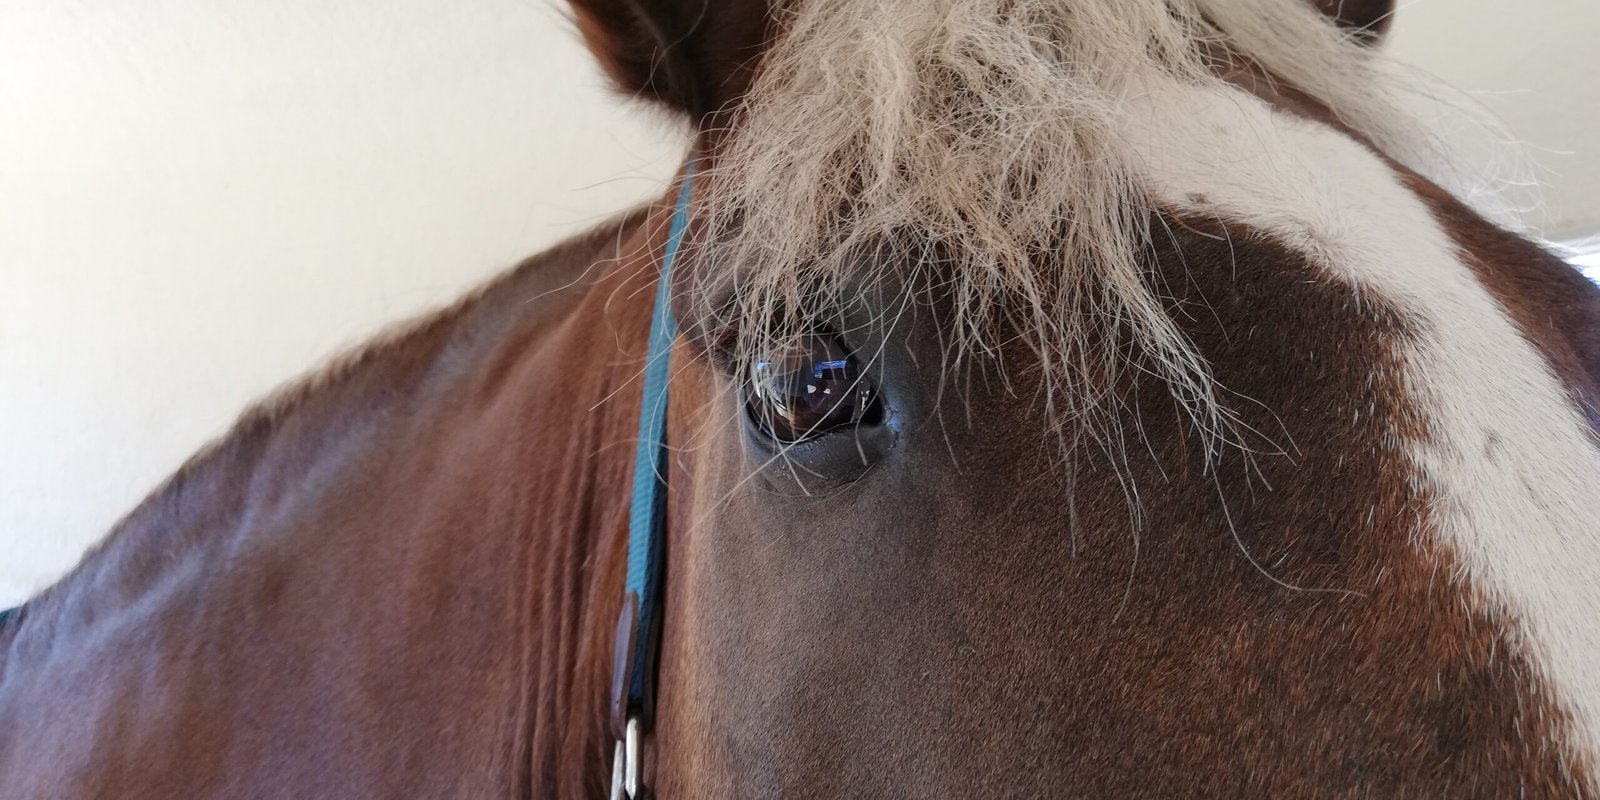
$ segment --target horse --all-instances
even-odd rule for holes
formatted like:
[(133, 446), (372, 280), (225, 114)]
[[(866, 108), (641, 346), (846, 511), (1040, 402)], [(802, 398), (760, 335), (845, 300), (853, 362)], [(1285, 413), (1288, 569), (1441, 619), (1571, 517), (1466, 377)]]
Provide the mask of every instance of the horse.
[[(1600, 290), (1516, 228), (1483, 145), (1499, 136), (1478, 111), (1383, 55), (1392, 3), (1373, 0), (726, 0), (571, 0), (576, 27), (617, 89), (691, 123), (694, 146), (662, 198), (536, 256), (454, 305), (405, 326), (258, 404), (128, 515), (70, 574), (0, 623), (0, 797), (407, 797), (1585, 797), (1600, 787)], [(654, 596), (626, 593), (640, 488), (645, 502)]]

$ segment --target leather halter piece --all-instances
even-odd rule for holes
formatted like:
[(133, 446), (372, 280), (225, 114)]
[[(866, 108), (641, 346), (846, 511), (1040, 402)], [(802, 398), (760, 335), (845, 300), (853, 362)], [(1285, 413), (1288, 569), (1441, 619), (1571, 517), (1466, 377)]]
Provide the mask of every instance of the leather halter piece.
[(665, 253), (661, 265), (648, 343), (633, 478), (625, 591), (618, 622), (609, 721), (615, 743), (611, 795), (612, 800), (639, 800), (649, 793), (642, 779), (641, 739), (653, 724), (657, 659), (659, 652), (665, 551), (668, 469), (666, 431), (670, 353), (678, 331), (670, 303), (672, 268), (687, 228), (697, 161), (690, 159), (671, 217)]

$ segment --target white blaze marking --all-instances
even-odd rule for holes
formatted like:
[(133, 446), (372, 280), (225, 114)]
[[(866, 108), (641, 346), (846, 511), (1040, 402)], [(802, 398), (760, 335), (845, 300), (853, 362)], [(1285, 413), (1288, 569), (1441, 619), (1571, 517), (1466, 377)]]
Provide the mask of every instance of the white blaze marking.
[(1521, 644), (1553, 699), (1574, 717), (1570, 753), (1593, 768), (1600, 753), (1600, 451), (1561, 382), (1458, 256), (1455, 245), (1422, 202), (1385, 163), (1356, 142), (1322, 125), (1275, 112), (1254, 96), (1167, 85), (1130, 102), (1122, 130), (1141, 157), (1149, 190), (1176, 210), (1245, 223), (1304, 253), (1325, 273), (1420, 320), (1422, 329), (1415, 339), (1394, 343), (1411, 407), (1432, 433), (1428, 441), (1400, 445), (1437, 505), (1433, 510), (1439, 534), (1461, 561), (1470, 584), (1518, 623)]

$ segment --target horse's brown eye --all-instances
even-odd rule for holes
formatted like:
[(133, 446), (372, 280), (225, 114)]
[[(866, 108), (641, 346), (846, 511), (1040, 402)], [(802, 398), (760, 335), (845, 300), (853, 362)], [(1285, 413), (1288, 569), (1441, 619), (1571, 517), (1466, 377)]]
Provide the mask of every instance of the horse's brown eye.
[(816, 438), (844, 427), (875, 421), (878, 411), (872, 388), (862, 376), (856, 360), (835, 336), (810, 335), (800, 338), (789, 349), (752, 363), (747, 405), (751, 418), (762, 431), (781, 443), (797, 443)]

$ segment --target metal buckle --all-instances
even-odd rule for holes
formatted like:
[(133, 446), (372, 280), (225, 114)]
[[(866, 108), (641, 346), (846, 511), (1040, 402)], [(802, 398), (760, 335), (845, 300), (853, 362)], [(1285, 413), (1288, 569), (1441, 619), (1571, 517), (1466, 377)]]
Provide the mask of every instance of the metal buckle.
[(617, 741), (615, 744), (611, 786), (609, 800), (629, 800), (625, 792), (625, 753), (623, 741)]
[(626, 724), (626, 733), (624, 739), (615, 742), (610, 800), (642, 800), (640, 794), (642, 762), (640, 753), (642, 735), (640, 722), (637, 717), (630, 717)]

